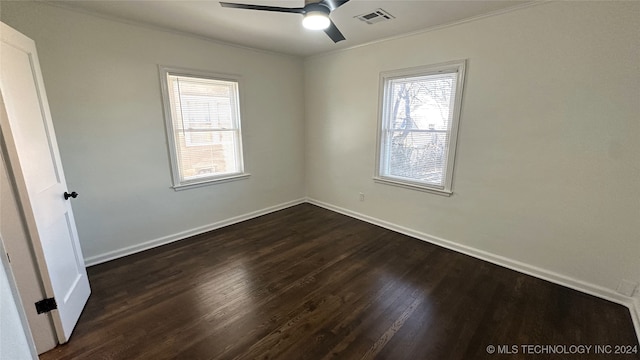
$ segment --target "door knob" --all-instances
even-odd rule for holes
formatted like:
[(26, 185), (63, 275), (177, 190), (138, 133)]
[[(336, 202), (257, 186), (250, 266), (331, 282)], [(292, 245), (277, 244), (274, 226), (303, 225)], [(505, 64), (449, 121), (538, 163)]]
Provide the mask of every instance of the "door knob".
[(64, 195), (65, 200), (67, 200), (71, 197), (72, 198), (76, 198), (78, 195), (78, 193), (74, 191), (70, 193), (64, 192), (63, 196)]

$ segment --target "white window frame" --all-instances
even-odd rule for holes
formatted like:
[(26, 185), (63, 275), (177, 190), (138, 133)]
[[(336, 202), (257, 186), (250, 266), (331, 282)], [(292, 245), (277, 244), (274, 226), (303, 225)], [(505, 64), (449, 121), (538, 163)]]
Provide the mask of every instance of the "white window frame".
[[(240, 76), (236, 75), (213, 73), (197, 70), (174, 67), (160, 66), (159, 70), (166, 132), (170, 161), (173, 184), (173, 187), (176, 191), (218, 183), (249, 178), (250, 174), (245, 172), (241, 125), (242, 101), (241, 91), (242, 85)], [(221, 174), (202, 177), (196, 179), (182, 180), (180, 175), (178, 154), (172, 114), (168, 80), (168, 75), (208, 79), (232, 82), (237, 83), (236, 104), (236, 109), (238, 140), (237, 148), (239, 161), (239, 171), (232, 173)]]
[[(449, 62), (425, 66), (390, 71), (380, 72), (379, 97), (379, 108), (376, 155), (376, 167), (374, 177), (374, 182), (385, 184), (447, 196), (453, 193), (452, 187), (457, 139), (463, 94), (466, 60), (458, 60)], [(434, 75), (447, 73), (457, 73), (457, 78), (451, 126), (449, 133), (449, 141), (447, 153), (447, 164), (444, 173), (445, 178), (442, 187), (427, 183), (385, 174), (385, 168), (388, 156), (386, 151), (387, 145), (385, 141), (387, 131), (389, 131), (390, 113), (387, 109), (391, 106), (391, 94), (388, 94), (390, 87), (390, 80)]]

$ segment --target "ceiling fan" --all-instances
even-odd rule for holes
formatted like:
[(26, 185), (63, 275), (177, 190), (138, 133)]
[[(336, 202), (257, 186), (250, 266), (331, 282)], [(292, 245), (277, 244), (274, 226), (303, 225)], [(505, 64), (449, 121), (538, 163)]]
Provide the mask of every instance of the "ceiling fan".
[(224, 2), (220, 2), (221, 7), (266, 11), (291, 13), (295, 13), (304, 15), (303, 26), (309, 29), (316, 30), (324, 30), (327, 35), (336, 43), (345, 39), (344, 35), (342, 34), (331, 20), (329, 16), (332, 11), (348, 2), (350, 0), (305, 0), (305, 6), (301, 8), (291, 8), (270, 6), (246, 4)]

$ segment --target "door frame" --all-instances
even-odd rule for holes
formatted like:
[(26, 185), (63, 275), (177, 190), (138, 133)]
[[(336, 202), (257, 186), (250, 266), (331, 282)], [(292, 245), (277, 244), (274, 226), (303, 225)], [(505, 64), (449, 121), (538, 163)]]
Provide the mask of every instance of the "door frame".
[[(10, 201), (13, 205), (9, 212), (14, 211), (18, 219), (5, 218), (4, 214), (0, 217), (0, 221), (5, 221), (0, 230), (0, 240), (3, 247), (0, 256), (5, 260), (13, 275), (11, 280), (16, 284), (11, 288), (15, 292), (14, 296), (19, 297), (21, 307), (28, 325), (24, 330), (30, 332), (30, 338), (35, 346), (36, 354), (43, 353), (52, 349), (58, 345), (58, 337), (49, 313), (37, 314), (33, 304), (46, 297), (40, 269), (37, 263), (33, 247), (26, 224), (25, 217), (21, 202), (17, 193), (16, 182), (11, 165), (8, 159), (8, 151), (3, 141), (0, 146), (0, 177), (4, 178), (0, 183), (5, 189), (0, 189), (4, 209), (5, 203)], [(0, 117), (7, 116), (2, 93), (0, 91)], [(3, 129), (0, 127), (0, 139), (4, 138)]]
[(11, 292), (22, 326), (32, 359), (38, 359), (38, 355), (25, 312), (19, 293), (9, 260), (6, 256), (6, 253), (2, 237), (0, 235), (0, 260), (7, 276)]

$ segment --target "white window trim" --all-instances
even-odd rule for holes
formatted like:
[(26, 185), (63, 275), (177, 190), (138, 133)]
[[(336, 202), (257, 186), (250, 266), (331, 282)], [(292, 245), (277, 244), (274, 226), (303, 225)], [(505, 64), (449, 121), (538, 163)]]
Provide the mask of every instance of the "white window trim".
[[(466, 60), (457, 60), (448, 62), (431, 65), (388, 71), (380, 73), (379, 91), (378, 121), (376, 146), (375, 173), (373, 179), (376, 183), (391, 185), (450, 197), (453, 193), (452, 188), (457, 144), (457, 140), (463, 93), (463, 89), (465, 77)], [(445, 170), (445, 181), (444, 186), (432, 186), (422, 183), (395, 177), (382, 175), (382, 154), (383, 140), (384, 110), (388, 106), (385, 94), (385, 84), (387, 80), (417, 76), (425, 76), (452, 72), (458, 72), (452, 122), (449, 143), (447, 167)]]
[[(242, 124), (241, 117), (243, 104), (242, 97), (242, 84), (241, 77), (237, 75), (214, 73), (197, 70), (175, 67), (171, 67), (159, 65), (159, 69), (165, 124), (171, 171), (173, 183), (172, 188), (177, 191), (200, 187), (217, 183), (221, 183), (249, 178), (251, 174), (245, 171), (242, 135)], [(239, 150), (239, 155), (242, 160), (242, 168), (240, 172), (226, 174), (198, 179), (194, 179), (185, 181), (181, 181), (178, 167), (179, 162), (176, 147), (172, 115), (167, 77), (169, 74), (178, 76), (195, 77), (226, 81), (238, 82), (238, 128), (240, 132), (238, 148)]]

